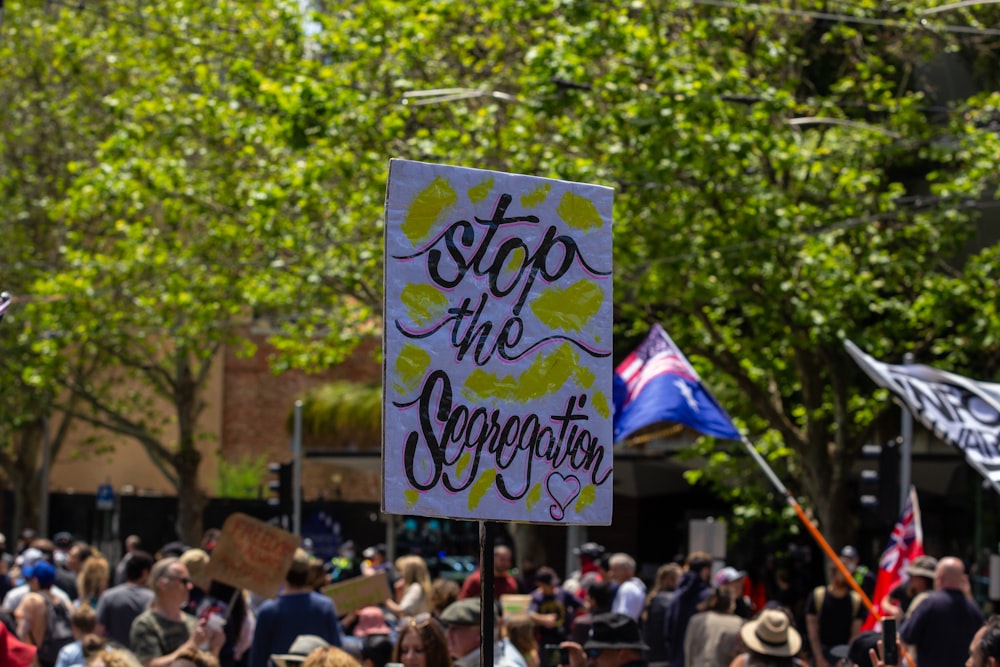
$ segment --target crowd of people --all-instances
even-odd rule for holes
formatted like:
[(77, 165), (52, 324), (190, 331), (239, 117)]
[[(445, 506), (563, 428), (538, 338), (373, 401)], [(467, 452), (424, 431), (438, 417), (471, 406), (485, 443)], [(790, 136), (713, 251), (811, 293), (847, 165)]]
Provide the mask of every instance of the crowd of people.
[[(482, 573), (477, 571), (461, 582), (432, 577), (424, 558), (413, 553), (389, 560), (383, 544), (366, 549), (356, 574), (387, 577), (392, 593), (383, 603), (341, 610), (322, 592), (345, 563), (317, 559), (304, 548), (297, 549), (277, 597), (266, 599), (207, 577), (219, 531), (209, 531), (198, 548), (172, 542), (150, 554), (133, 535), (125, 541), (125, 555), (113, 565), (96, 548), (65, 533), (22, 541), (9, 551), (0, 540), (0, 667), (427, 667), (473, 667), (481, 663)], [(879, 632), (860, 632), (868, 611), (840, 567), (830, 567), (828, 583), (815, 588), (804, 602), (803, 619), (776, 601), (752, 600), (746, 574), (699, 551), (660, 567), (649, 586), (637, 575), (635, 559), (624, 553), (607, 553), (599, 544), (587, 543), (576, 549), (580, 567), (563, 579), (553, 567), (542, 566), (514, 577), (511, 548), (499, 543), (493, 553), (494, 610), (492, 660), (494, 667), (753, 667), (760, 665), (834, 667), (857, 665), (884, 667)], [(923, 556), (909, 564), (907, 581), (892, 592), (883, 607), (899, 624), (900, 654), (919, 667), (995, 667), (1000, 658), (1000, 619), (986, 619), (972, 597), (961, 559)], [(839, 559), (865, 589), (872, 584), (852, 547), (844, 547)], [(505, 596), (521, 594), (522, 607), (504, 609)]]

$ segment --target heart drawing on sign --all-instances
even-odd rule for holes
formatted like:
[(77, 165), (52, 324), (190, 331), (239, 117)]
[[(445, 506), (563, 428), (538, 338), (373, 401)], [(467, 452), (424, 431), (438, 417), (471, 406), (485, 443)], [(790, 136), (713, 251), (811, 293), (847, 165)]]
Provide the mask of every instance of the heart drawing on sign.
[(560, 521), (564, 518), (566, 509), (580, 493), (581, 484), (578, 478), (573, 475), (565, 476), (557, 472), (551, 472), (546, 481), (546, 488), (554, 503), (549, 509), (550, 515), (553, 520)]

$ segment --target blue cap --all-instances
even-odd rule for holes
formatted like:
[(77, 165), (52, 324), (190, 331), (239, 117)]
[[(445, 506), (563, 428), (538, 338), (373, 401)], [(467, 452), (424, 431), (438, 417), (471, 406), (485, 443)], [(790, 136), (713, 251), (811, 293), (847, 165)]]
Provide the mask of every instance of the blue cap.
[(33, 565), (25, 567), (21, 572), (26, 580), (36, 578), (41, 586), (45, 587), (53, 584), (55, 580), (55, 567), (52, 563), (43, 560), (38, 562)]

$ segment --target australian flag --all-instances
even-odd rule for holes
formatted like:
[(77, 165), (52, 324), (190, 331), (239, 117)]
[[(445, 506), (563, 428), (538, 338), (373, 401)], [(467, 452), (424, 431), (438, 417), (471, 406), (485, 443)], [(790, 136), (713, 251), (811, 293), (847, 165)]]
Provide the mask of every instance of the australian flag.
[(614, 441), (618, 442), (639, 430), (658, 423), (673, 422), (714, 437), (739, 440), (741, 436), (726, 413), (703, 385), (695, 370), (659, 323), (654, 325), (645, 340), (616, 367), (614, 382)]

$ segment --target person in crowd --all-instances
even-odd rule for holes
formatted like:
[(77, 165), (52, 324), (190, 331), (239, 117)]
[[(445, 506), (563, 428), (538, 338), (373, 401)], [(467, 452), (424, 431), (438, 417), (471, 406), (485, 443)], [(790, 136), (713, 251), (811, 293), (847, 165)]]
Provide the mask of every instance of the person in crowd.
[(921, 555), (911, 561), (904, 570), (908, 576), (907, 580), (894, 588), (888, 595), (888, 600), (884, 600), (882, 604), (882, 610), (884, 614), (894, 616), (901, 621), (910, 616), (913, 610), (933, 591), (935, 571), (938, 562), (936, 558), (926, 555)]
[(402, 622), (398, 628), (398, 634), (393, 653), (392, 661), (401, 663), (405, 667), (452, 667), (452, 661), (449, 651), (449, 645), (438, 621), (430, 615), (425, 613)]
[(76, 600), (77, 605), (86, 604), (93, 608), (97, 606), (100, 596), (107, 590), (110, 579), (110, 568), (108, 562), (103, 555), (95, 553), (86, 559), (77, 573), (76, 586), (78, 596)]
[(221, 667), (241, 667), (252, 642), (255, 625), (255, 617), (248, 607), (246, 592), (221, 582), (208, 580), (208, 592), (202, 599), (195, 614), (199, 618), (209, 618), (214, 615), (220, 616), (226, 620), (223, 629), (224, 641), (218, 656)]
[(314, 652), (324, 649), (330, 646), (329, 642), (322, 637), (316, 635), (304, 634), (296, 637), (288, 649), (286, 653), (270, 655), (270, 662), (277, 667), (298, 667), (304, 663), (307, 657)]
[(460, 589), (459, 585), (450, 579), (438, 578), (432, 582), (431, 601), (431, 613), (438, 617), (447, 606), (459, 599)]
[(873, 596), (876, 583), (876, 578), (875, 573), (865, 565), (860, 563), (860, 557), (857, 550), (854, 546), (848, 545), (843, 547), (840, 553), (841, 560), (842, 560), (855, 581), (870, 600)]
[(213, 654), (217, 656), (224, 638), (222, 632), (207, 627), (205, 621), (200, 622), (193, 616), (183, 611), (189, 596), (191, 581), (187, 569), (177, 557), (167, 557), (154, 564), (148, 578), (148, 583), (154, 594), (150, 607), (134, 619), (130, 631), (129, 643), (135, 655), (144, 667), (168, 667), (183, 651), (208, 645)]
[(21, 641), (2, 624), (0, 624), (0, 665), (4, 665), (4, 667), (31, 667), (34, 663), (37, 651), (36, 647)]
[(88, 662), (87, 667), (141, 667), (141, 665), (135, 656), (129, 651), (125, 649), (112, 649), (114, 650), (101, 651), (97, 652)]
[(603, 580), (598, 564), (605, 551), (603, 546), (595, 542), (587, 542), (574, 549), (574, 554), (579, 560), (580, 568), (569, 575), (564, 585), (565, 589), (582, 600), (586, 599), (587, 591), (592, 583)]
[(636, 566), (635, 560), (626, 553), (617, 553), (612, 555), (609, 561), (610, 579), (618, 586), (612, 606), (612, 612), (621, 613), (629, 616), (638, 622), (640, 619), (645, 606), (646, 588), (642, 580), (635, 576)]
[(73, 641), (67, 644), (60, 650), (56, 663), (56, 667), (79, 667), (85, 664), (83, 640), (85, 636), (91, 635), (95, 632), (97, 617), (93, 609), (87, 603), (73, 609), (70, 618), (73, 636)]
[(792, 625), (789, 615), (784, 610), (773, 608), (765, 608), (755, 619), (744, 623), (740, 631), (740, 638), (747, 651), (737, 657), (730, 663), (730, 667), (801, 667), (796, 657), (802, 646), (802, 637)]
[(517, 577), (519, 594), (529, 594), (534, 591), (537, 585), (535, 577), (539, 569), (539, 566), (532, 557), (523, 557), (519, 568)]
[[(840, 568), (831, 563), (829, 570), (829, 583), (825, 586), (817, 586), (807, 598), (805, 608), (807, 632), (810, 646), (810, 651), (817, 667), (833, 667), (837, 661), (830, 652), (835, 645), (848, 644), (859, 632), (867, 612), (862, 604), (860, 595), (851, 589)], [(846, 556), (840, 556), (841, 560), (846, 565)]]
[(734, 603), (734, 613), (739, 617), (745, 620), (749, 619), (755, 614), (749, 598), (744, 593), (744, 589), (747, 573), (730, 566), (726, 566), (720, 569), (714, 576), (715, 587), (726, 588)]
[(388, 636), (394, 633), (388, 624), (385, 613), (380, 607), (374, 606), (368, 606), (360, 609), (356, 612), (357, 620), (353, 629), (352, 633), (355, 637), (362, 638), (373, 635), (384, 635)]
[[(22, 574), (28, 569), (43, 561), (52, 563), (41, 550), (33, 547), (28, 547), (16, 558), (16, 565)], [(12, 611), (16, 610), (24, 596), (30, 592), (30, 585), (25, 576), (25, 582), (13, 588), (3, 597), (2, 607)], [(51, 593), (63, 601), (66, 605), (71, 605), (72, 599), (67, 593), (54, 584), (50, 589)]]
[(330, 646), (319, 648), (310, 653), (302, 663), (302, 667), (361, 667), (357, 660), (343, 650), (337, 647)]
[(355, 545), (353, 540), (347, 540), (340, 545), (338, 551), (338, 555), (331, 559), (329, 563), (329, 567), (331, 579), (334, 582), (340, 581), (356, 577), (361, 573), (360, 565), (357, 561), (355, 551)]
[(83, 541), (73, 541), (67, 549), (65, 559), (65, 567), (57, 571), (56, 585), (65, 590), (74, 601), (82, 598), (78, 587), (79, 576), (87, 562), (96, 555), (102, 555), (89, 544)]
[[(50, 628), (50, 621), (55, 623), (61, 619), (65, 624), (70, 616), (70, 605), (52, 593), (51, 589), (55, 581), (56, 567), (47, 560), (42, 560), (22, 571), (30, 587), (30, 592), (24, 596), (15, 611), (18, 635), (21, 640), (39, 648), (39, 652), (36, 658), (42, 667), (50, 667), (54, 664), (62, 645), (72, 641), (72, 635), (60, 637), (61, 644), (44, 643), (47, 633), (57, 632), (58, 626)], [(50, 606), (54, 612), (49, 613)]]
[(966, 659), (972, 639), (984, 622), (983, 615), (978, 606), (965, 593), (968, 581), (962, 561), (954, 556), (941, 558), (935, 570), (935, 591), (926, 597), (899, 629), (901, 639), (907, 647), (915, 647), (917, 652), (917, 667), (960, 664)]
[(990, 617), (984, 625), (976, 632), (969, 646), (969, 656), (965, 664), (966, 667), (1000, 667), (1000, 616), (995, 615)]
[(261, 605), (258, 611), (253, 643), (250, 650), (249, 667), (267, 667), (268, 657), (274, 654), (282, 654), (289, 650), (296, 638), (301, 635), (314, 635), (322, 638), (331, 646), (340, 646), (341, 642), (337, 612), (330, 598), (312, 590), (308, 585), (309, 562), (310, 558), (307, 552), (298, 548), (285, 578), (286, 585), (284, 590), (276, 599), (270, 600)]
[(881, 638), (881, 633), (872, 631), (858, 633), (852, 640), (849, 645), (839, 645), (830, 650), (835, 659), (839, 659), (844, 667), (874, 667), (870, 657), (870, 651), (878, 648)]
[(209, 651), (193, 649), (187, 649), (181, 653), (170, 667), (220, 667), (219, 662), (215, 656)]
[[(528, 667), (540, 667), (539, 644), (535, 634), (535, 625), (531, 617), (526, 614), (518, 614), (505, 621), (506, 634), (510, 642), (520, 654)], [(547, 643), (559, 644), (564, 637), (558, 641), (550, 642), (542, 641), (543, 645)]]
[(197, 610), (207, 593), (211, 582), (205, 573), (210, 562), (210, 554), (199, 548), (186, 549), (179, 557), (179, 561), (186, 567), (192, 585), (189, 591), (188, 601), (184, 607), (184, 611), (195, 616)]
[(664, 667), (667, 659), (667, 649), (664, 625), (666, 609), (674, 595), (682, 570), (678, 564), (672, 562), (663, 565), (658, 568), (653, 586), (647, 595), (645, 608), (643, 616), (643, 631), (644, 641), (650, 648), (647, 654), (647, 658), (651, 667)]
[(667, 646), (667, 661), (672, 665), (678, 667), (684, 664), (684, 639), (690, 618), (698, 611), (698, 607), (708, 596), (711, 589), (709, 584), (712, 566), (712, 556), (705, 552), (698, 551), (690, 553), (686, 562), (686, 569), (681, 578), (674, 596), (665, 612), (664, 629)]
[(395, 568), (399, 575), (398, 579), (394, 582), (395, 599), (390, 598), (385, 601), (386, 608), (401, 619), (427, 612), (430, 608), (431, 590), (431, 580), (427, 566), (423, 558), (417, 555), (408, 555), (396, 559)]
[(126, 570), (128, 561), (132, 556), (133, 552), (141, 550), (141, 538), (136, 535), (128, 535), (124, 542), (124, 554), (115, 567), (114, 585), (120, 585), (128, 581)]
[[(479, 598), (463, 598), (450, 605), (442, 612), (441, 621), (447, 626), (446, 637), (449, 651), (456, 667), (475, 667), (480, 664), (480, 636), (481, 610)], [(507, 639), (502, 639), (500, 614), (497, 614), (494, 629), (494, 667), (527, 667), (520, 654)]]
[(690, 619), (685, 635), (684, 645), (685, 667), (727, 667), (736, 656), (737, 640), (744, 620), (735, 614), (735, 602), (728, 587), (715, 587), (706, 600), (698, 606), (700, 611)]
[(560, 580), (554, 569), (543, 565), (535, 574), (536, 590), (532, 592), (528, 612), (530, 619), (537, 627), (538, 641), (542, 644), (558, 644), (568, 638), (572, 622), (583, 606), (579, 599), (567, 592), (559, 586)]
[(586, 611), (576, 616), (571, 625), (571, 638), (573, 642), (581, 645), (586, 642), (592, 627), (593, 618), (598, 615), (609, 613), (614, 597), (614, 593), (610, 583), (605, 581), (595, 581), (590, 584), (585, 602)]
[[(518, 585), (516, 580), (509, 572), (513, 562), (512, 552), (510, 548), (504, 545), (496, 545), (493, 552), (494, 558), (494, 599), (499, 600), (502, 595), (518, 594)], [(467, 598), (479, 598), (481, 589), (481, 566), (465, 579), (459, 595), (460, 599)]]
[(393, 565), (387, 561), (387, 549), (386, 545), (381, 543), (367, 548), (362, 552), (363, 559), (361, 569), (363, 575), (368, 576), (379, 573), (387, 573), (391, 572)]
[(145, 585), (153, 564), (152, 555), (138, 549), (130, 553), (130, 557), (126, 563), (126, 582), (106, 590), (99, 599), (96, 607), (97, 623), (96, 633), (110, 639), (125, 648), (131, 648), (130, 639), (130, 632), (133, 621), (150, 605), (154, 596), (153, 591)]
[(362, 667), (385, 667), (386, 664), (391, 661), (394, 648), (393, 642), (389, 634), (371, 634), (362, 638), (361, 659)]
[(628, 615), (616, 613), (594, 615), (590, 637), (583, 645), (570, 641), (562, 642), (561, 647), (566, 648), (570, 658), (568, 667), (586, 667), (590, 664), (594, 667), (645, 667), (644, 652), (649, 648), (643, 641), (638, 623)]

